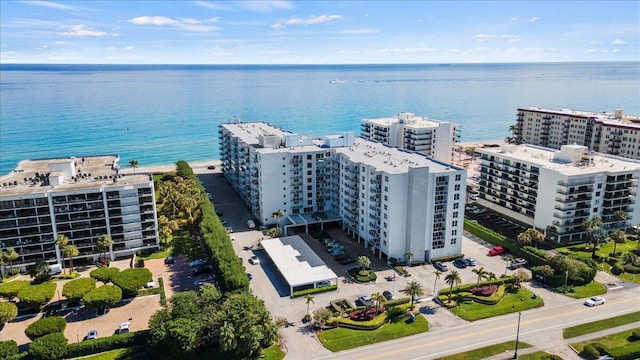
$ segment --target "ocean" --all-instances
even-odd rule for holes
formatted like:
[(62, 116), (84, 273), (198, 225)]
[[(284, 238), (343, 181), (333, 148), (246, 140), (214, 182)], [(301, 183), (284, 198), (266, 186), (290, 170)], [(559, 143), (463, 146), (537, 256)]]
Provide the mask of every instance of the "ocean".
[(461, 141), (499, 140), (509, 135), (508, 129), (515, 121), (517, 107), (538, 107), (610, 112), (621, 108), (628, 115), (640, 115), (640, 62), (603, 62), (596, 63), (444, 64), (370, 65), (22, 65), (4, 64), (0, 66), (0, 175), (10, 172), (20, 160), (103, 154), (119, 154), (123, 164), (134, 158), (143, 166), (167, 164), (180, 160), (200, 161), (218, 158), (218, 125), (236, 117), (243, 121), (265, 121), (290, 131), (314, 137), (350, 131), (360, 134), (360, 119), (389, 117), (402, 112), (410, 112), (437, 120), (449, 121), (461, 124)]

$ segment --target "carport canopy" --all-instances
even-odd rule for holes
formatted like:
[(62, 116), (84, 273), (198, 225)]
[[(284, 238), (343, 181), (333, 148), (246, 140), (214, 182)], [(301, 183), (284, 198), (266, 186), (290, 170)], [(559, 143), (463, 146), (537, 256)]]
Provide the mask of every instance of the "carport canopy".
[(319, 282), (333, 280), (337, 285), (338, 277), (305, 242), (299, 235), (290, 236), (270, 239), (260, 241), (261, 245), (285, 279), (290, 287), (290, 294), (292, 294), (295, 287), (310, 285), (316, 287)]

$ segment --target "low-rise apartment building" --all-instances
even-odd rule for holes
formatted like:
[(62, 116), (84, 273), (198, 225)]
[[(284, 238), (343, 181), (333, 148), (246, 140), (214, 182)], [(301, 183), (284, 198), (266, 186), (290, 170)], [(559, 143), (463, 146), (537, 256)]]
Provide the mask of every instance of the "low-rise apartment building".
[[(481, 148), (475, 149), (481, 156), (478, 203), (514, 219), (544, 231), (548, 239), (561, 243), (577, 242), (586, 240), (583, 222), (597, 215), (603, 220), (603, 227), (608, 230), (621, 227), (628, 228), (639, 224), (640, 209), (634, 205), (637, 194), (637, 180), (640, 176), (640, 161), (592, 152), (582, 145), (563, 145), (560, 151), (531, 145), (505, 145), (498, 148)], [(626, 216), (623, 222), (614, 215), (619, 211), (624, 212)]]
[(106, 253), (111, 259), (131, 255), (137, 251), (157, 247), (159, 243), (153, 180), (151, 174), (132, 174), (124, 175), (119, 173), (119, 157), (115, 155), (21, 161), (11, 173), (0, 178), (0, 249), (13, 247), (20, 256), (12, 263), (23, 269), (40, 261), (59, 264), (63, 261), (60, 249), (53, 243), (59, 234), (67, 235), (70, 243), (78, 248), (80, 254), (75, 258), (95, 260), (103, 250), (97, 249), (96, 239), (105, 234), (110, 235), (114, 243)]
[(372, 119), (365, 119), (361, 120), (362, 136), (367, 139), (403, 149), (419, 152), (442, 162), (452, 163), (454, 148), (460, 137), (458, 124), (430, 119), (426, 117), (404, 112), (393, 117)]
[(617, 110), (613, 113), (604, 113), (570, 110), (556, 110), (530, 107), (518, 109), (516, 125), (514, 131), (514, 136), (521, 142), (560, 150), (560, 146), (574, 144), (583, 145), (594, 151), (634, 159), (640, 159), (640, 116), (625, 116), (622, 110)]
[(434, 160), (424, 155), (356, 137), (351, 133), (312, 139), (288, 132), (264, 123), (241, 123), (220, 124), (220, 150), (223, 174), (262, 225), (275, 224), (273, 213), (279, 210), (286, 216), (280, 223), (292, 225), (320, 223), (325, 220), (336, 220), (355, 239), (364, 243), (366, 247), (382, 256), (401, 258), (408, 252), (414, 253), (414, 260), (428, 260), (461, 253), (466, 175), (465, 169)]

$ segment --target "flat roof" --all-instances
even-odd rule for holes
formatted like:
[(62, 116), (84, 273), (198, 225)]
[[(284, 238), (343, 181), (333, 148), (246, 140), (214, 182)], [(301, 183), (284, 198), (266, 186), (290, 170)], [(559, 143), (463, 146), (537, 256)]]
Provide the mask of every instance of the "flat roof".
[(332, 280), (338, 277), (305, 242), (299, 235), (269, 239), (260, 241), (260, 243), (291, 287), (309, 284), (327, 280)]
[(640, 116), (625, 115), (623, 114), (621, 118), (616, 118), (615, 113), (599, 112), (565, 109), (557, 109), (557, 110), (538, 107), (525, 107), (518, 110), (537, 112), (568, 116), (588, 118), (592, 118), (601, 123), (613, 126), (623, 126), (636, 128), (640, 128), (640, 124), (637, 123), (640, 121)]
[(437, 172), (458, 171), (462, 169), (453, 165), (437, 161), (422, 154), (406, 151), (380, 143), (356, 137), (354, 145), (350, 147), (343, 147), (331, 148), (337, 153), (343, 154), (352, 161), (367, 164), (373, 166), (379, 171), (383, 171), (392, 174), (408, 172), (409, 167), (419, 167), (428, 166), (430, 172)]
[(425, 116), (418, 116), (414, 115), (410, 117), (406, 120), (401, 120), (401, 115), (407, 115), (407, 113), (403, 113), (392, 117), (387, 117), (371, 119), (364, 119), (361, 121), (365, 122), (383, 126), (387, 126), (395, 124), (400, 124), (401, 121), (403, 121), (402, 125), (406, 127), (415, 128), (436, 128), (443, 124), (448, 122), (437, 120), (431, 119)]
[[(324, 143), (319, 139), (312, 139), (306, 136), (290, 132), (264, 122), (248, 122), (246, 123), (231, 123), (221, 124), (220, 126), (226, 129), (244, 143), (252, 147), (257, 151), (261, 153), (295, 153), (318, 152), (326, 151), (320, 147)], [(306, 140), (310, 140), (308, 144), (302, 145), (302, 144), (291, 147), (282, 146), (278, 147), (261, 147), (259, 141), (261, 135), (266, 136), (277, 136), (283, 142), (287, 135), (297, 135)]]
[(640, 170), (640, 161), (594, 152), (589, 152), (585, 155), (591, 156), (592, 160), (590, 165), (565, 161), (560, 161), (554, 159), (555, 155), (559, 150), (550, 149), (528, 144), (516, 145), (509, 146), (509, 151), (502, 152), (502, 147), (475, 148), (477, 152), (483, 153), (494, 154), (502, 158), (508, 158), (523, 161), (556, 171), (566, 175), (592, 174), (604, 172), (618, 172), (625, 171)]
[(54, 175), (62, 172), (50, 170), (49, 164), (63, 164), (75, 161), (76, 179), (66, 179), (60, 184), (54, 186), (55, 191), (62, 191), (92, 188), (99, 188), (103, 186), (121, 186), (125, 184), (141, 184), (151, 182), (150, 175), (146, 173), (129, 174), (125, 175), (112, 167), (114, 163), (118, 163), (120, 158), (116, 155), (100, 155), (96, 156), (22, 160), (12, 172), (0, 177), (0, 196), (6, 196), (32, 194), (45, 193), (53, 187), (43, 180), (46, 174)]

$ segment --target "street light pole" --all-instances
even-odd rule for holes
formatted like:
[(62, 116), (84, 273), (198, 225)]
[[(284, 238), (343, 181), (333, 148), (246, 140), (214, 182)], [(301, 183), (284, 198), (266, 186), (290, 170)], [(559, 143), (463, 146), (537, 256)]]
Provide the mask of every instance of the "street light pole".
[(512, 359), (518, 359), (518, 352), (519, 334), (520, 322), (521, 316), (521, 312), (518, 312), (518, 319), (517, 332), (515, 346), (515, 351), (514, 355)]

